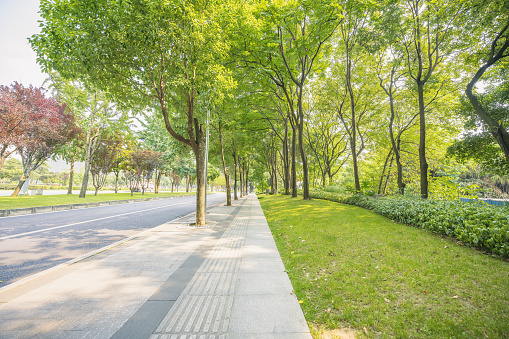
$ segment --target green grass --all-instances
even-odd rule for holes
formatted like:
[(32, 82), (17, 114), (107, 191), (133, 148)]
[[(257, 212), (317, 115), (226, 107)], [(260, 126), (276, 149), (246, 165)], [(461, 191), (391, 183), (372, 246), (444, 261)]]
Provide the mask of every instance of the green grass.
[(72, 204), (87, 203), (107, 201), (118, 200), (139, 199), (146, 198), (170, 196), (177, 196), (195, 194), (195, 192), (188, 193), (184, 192), (173, 193), (161, 192), (159, 194), (149, 193), (141, 194), (143, 193), (134, 193), (132, 198), (130, 193), (105, 193), (103, 194), (99, 193), (96, 197), (92, 194), (87, 194), (85, 198), (79, 198), (77, 194), (69, 195), (51, 195), (29, 196), (7, 197), (0, 197), (0, 210), (5, 209), (9, 209), (35, 207), (46, 206)]
[(500, 338), (509, 337), (509, 263), (499, 258), (486, 255), (474, 250), (457, 244), (450, 239), (419, 229), (396, 223), (369, 210), (322, 200), (303, 201), (285, 196), (261, 196), (260, 201), (298, 298), (303, 301), (302, 308), (315, 338), (320, 338), (327, 329), (353, 328), (360, 337), (379, 338)]

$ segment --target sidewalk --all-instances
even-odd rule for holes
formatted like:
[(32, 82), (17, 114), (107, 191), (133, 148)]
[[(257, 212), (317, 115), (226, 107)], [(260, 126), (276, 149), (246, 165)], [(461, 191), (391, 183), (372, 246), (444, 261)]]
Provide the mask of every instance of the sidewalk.
[(194, 215), (167, 223), (142, 233), (136, 238), (112, 248), (13, 288), (5, 287), (0, 292), (0, 338), (87, 338), (222, 339), (257, 338), (291, 339), (311, 338), (307, 325), (292, 288), (259, 203), (254, 194), (235, 202), (233, 207), (220, 206), (209, 209), (207, 217), (208, 227), (200, 228), (187, 226), (194, 221)]

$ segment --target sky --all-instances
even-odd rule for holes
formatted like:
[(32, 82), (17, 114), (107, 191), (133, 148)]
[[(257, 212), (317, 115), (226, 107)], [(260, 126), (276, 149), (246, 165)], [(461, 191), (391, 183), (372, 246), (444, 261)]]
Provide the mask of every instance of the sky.
[(38, 20), (41, 20), (38, 13), (39, 7), (39, 0), (0, 0), (0, 85), (11, 85), (15, 80), (27, 87), (31, 84), (38, 87), (42, 85), (47, 76), (40, 71), (40, 68), (36, 61), (36, 53), (32, 50), (27, 38), (40, 31)]
[[(15, 80), (25, 86), (33, 85), (40, 88), (47, 76), (41, 72), (40, 68), (36, 61), (36, 54), (32, 49), (30, 44), (27, 38), (35, 34), (40, 32), (39, 23), (40, 17), (38, 13), (39, 9), (39, 0), (0, 0), (0, 85), (10, 86)], [(69, 171), (68, 166), (64, 161), (60, 160), (55, 162), (50, 160), (49, 164), (52, 171)], [(82, 165), (80, 162), (77, 169), (81, 169)], [(14, 157), (19, 159), (19, 155)]]

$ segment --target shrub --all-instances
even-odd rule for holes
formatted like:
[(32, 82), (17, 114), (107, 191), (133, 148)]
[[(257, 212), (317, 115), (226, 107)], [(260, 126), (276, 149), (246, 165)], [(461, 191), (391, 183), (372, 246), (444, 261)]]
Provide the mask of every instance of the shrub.
[(480, 202), (470, 202), (435, 200), (426, 200), (414, 197), (380, 197), (376, 198), (359, 195), (349, 196), (323, 191), (313, 190), (310, 195), (314, 198), (323, 199), (362, 207), (371, 210), (392, 220), (412, 226), (428, 230), (435, 233), (451, 236), (464, 243), (507, 258), (509, 257), (509, 208), (490, 205)]

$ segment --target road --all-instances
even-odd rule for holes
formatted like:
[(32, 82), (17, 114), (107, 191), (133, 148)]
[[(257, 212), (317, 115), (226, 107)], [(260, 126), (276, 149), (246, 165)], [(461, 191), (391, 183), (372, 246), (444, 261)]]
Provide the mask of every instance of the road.
[[(170, 199), (156, 200), (83, 209), (7, 217), (0, 218), (0, 288), (25, 277), (39, 272), (126, 238), (142, 231), (159, 225), (195, 211), (195, 197), (181, 197)], [(225, 201), (225, 194), (212, 194), (207, 196), (207, 202), (209, 206)]]

